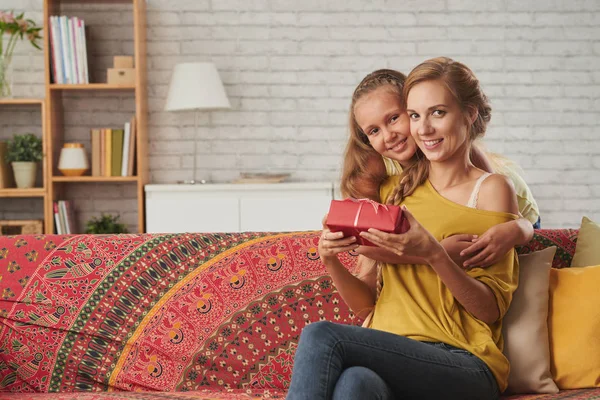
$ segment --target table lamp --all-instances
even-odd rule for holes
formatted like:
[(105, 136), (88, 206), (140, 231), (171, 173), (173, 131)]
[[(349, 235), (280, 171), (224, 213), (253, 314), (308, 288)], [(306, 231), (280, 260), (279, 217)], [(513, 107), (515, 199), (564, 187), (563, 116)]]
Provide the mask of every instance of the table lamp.
[(207, 181), (197, 181), (196, 177), (197, 153), (198, 120), (199, 110), (215, 110), (230, 109), (231, 107), (218, 72), (214, 64), (209, 62), (193, 62), (187, 63), (177, 64), (174, 69), (171, 80), (165, 107), (165, 111), (187, 111), (194, 110), (195, 114), (195, 128), (193, 168), (193, 178), (179, 183), (191, 184), (204, 183)]

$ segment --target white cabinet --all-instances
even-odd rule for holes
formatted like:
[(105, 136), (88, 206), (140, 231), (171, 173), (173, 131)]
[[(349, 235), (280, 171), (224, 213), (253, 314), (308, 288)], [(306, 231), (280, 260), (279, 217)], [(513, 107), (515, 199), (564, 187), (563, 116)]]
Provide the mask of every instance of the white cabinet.
[(332, 182), (317, 183), (240, 184), (169, 185), (155, 184), (145, 186), (146, 198), (146, 231), (152, 233), (215, 232), (267, 231), (273, 232), (313, 230), (321, 229), (321, 219), (328, 211), (330, 202), (333, 198), (334, 187)]

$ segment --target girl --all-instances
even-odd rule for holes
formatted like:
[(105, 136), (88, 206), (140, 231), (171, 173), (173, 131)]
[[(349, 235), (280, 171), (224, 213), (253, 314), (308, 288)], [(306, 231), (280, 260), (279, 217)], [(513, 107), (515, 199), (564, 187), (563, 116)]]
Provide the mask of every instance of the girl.
[[(517, 219), (518, 209), (514, 189), (504, 176), (487, 173), (471, 165), (469, 156), (474, 140), (483, 135), (490, 116), (490, 108), (475, 76), (466, 66), (446, 58), (437, 58), (419, 65), (409, 74), (404, 91), (410, 118), (410, 130), (419, 148), (412, 163), (404, 168), (402, 175), (391, 177), (381, 188), (381, 198), (387, 202), (403, 205), (411, 227), (405, 234), (388, 234), (372, 229), (360, 235), (405, 260), (402, 264), (383, 264), (381, 268), (383, 285), (378, 285), (378, 290), (349, 273), (336, 257), (338, 253), (356, 248), (355, 238), (342, 238), (341, 232), (332, 233), (324, 229), (319, 245), (320, 256), (345, 301), (360, 314), (374, 308), (371, 329), (322, 321), (306, 326), (299, 341), (288, 399), (362, 399), (366, 398), (477, 399), (495, 399), (506, 386), (509, 363), (502, 354), (501, 320), (509, 305), (518, 280), (518, 264), (513, 248), (490, 268), (461, 269), (448, 255), (440, 243), (441, 239), (462, 231), (481, 233), (496, 225)], [(407, 142), (391, 141), (385, 149), (400, 151)], [(390, 100), (373, 112), (374, 122), (385, 115), (377, 113), (391, 105)], [(359, 127), (368, 132), (371, 124)]]

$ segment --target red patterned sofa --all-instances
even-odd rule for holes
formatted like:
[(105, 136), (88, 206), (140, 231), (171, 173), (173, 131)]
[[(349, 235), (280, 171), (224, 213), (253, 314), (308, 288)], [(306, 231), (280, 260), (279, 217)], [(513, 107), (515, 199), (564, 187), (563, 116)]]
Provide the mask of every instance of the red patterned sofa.
[[(309, 322), (326, 319), (341, 323), (358, 324), (333, 287), (317, 255), (318, 232), (297, 232), (288, 234), (244, 233), (158, 235), (152, 234), (105, 236), (80, 235), (0, 236), (0, 398), (103, 399), (201, 399), (284, 398), (290, 379), (297, 340), (302, 329)], [(519, 250), (526, 253), (555, 243), (559, 248), (553, 264), (558, 268), (568, 266), (575, 247), (577, 230), (540, 230), (531, 244)], [(557, 395), (516, 396), (511, 399), (600, 399), (600, 389), (561, 392)], [(347, 253), (343, 261), (353, 270), (356, 257)]]

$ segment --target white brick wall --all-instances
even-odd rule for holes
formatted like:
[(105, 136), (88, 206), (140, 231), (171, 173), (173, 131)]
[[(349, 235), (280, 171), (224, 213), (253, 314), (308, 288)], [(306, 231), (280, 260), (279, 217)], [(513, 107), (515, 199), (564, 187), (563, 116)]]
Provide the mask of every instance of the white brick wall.
[[(346, 134), (347, 109), (353, 88), (367, 72), (385, 67), (407, 72), (423, 59), (445, 54), (469, 65), (479, 77), (493, 104), (493, 120), (486, 139), (489, 147), (519, 162), (540, 206), (545, 227), (577, 227), (583, 214), (600, 222), (600, 48), (600, 0), (395, 0), (148, 0), (148, 55), (150, 123), (150, 164), (152, 181), (164, 183), (191, 177), (194, 115), (165, 113), (163, 107), (172, 68), (177, 62), (211, 60), (218, 66), (234, 109), (201, 114), (198, 136), (198, 174), (220, 182), (237, 177), (240, 171), (292, 172), (294, 180), (338, 180)], [(113, 54), (131, 53), (130, 14), (116, 10), (114, 5), (86, 6), (79, 14), (93, 27), (104, 26), (94, 31), (94, 69), (101, 80)], [(96, 124), (121, 122), (133, 102), (124, 95), (111, 104), (100, 98), (68, 99), (67, 137), (87, 140), (87, 129)], [(128, 192), (128, 187), (98, 185), (91, 190), (76, 188), (82, 215), (112, 209), (120, 210), (130, 224), (135, 222), (134, 201), (120, 205), (109, 190)], [(42, 57), (21, 43), (14, 72), (19, 94), (43, 96)], [(24, 9), (31, 18), (41, 20), (41, 0), (0, 0), (0, 9)]]

